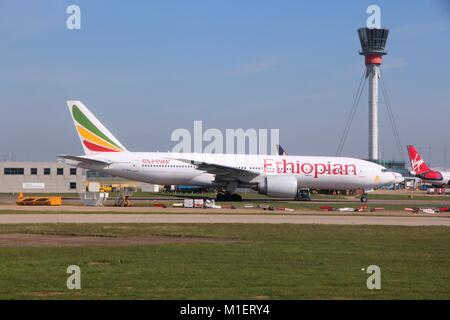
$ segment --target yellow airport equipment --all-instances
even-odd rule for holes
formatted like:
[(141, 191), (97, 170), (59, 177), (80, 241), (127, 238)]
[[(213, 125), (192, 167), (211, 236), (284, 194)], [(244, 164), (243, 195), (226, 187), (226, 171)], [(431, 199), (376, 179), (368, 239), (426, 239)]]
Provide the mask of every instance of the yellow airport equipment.
[(62, 205), (62, 197), (60, 196), (38, 197), (34, 196), (24, 197), (23, 193), (21, 192), (20, 191), (18, 198), (17, 205), (37, 205), (42, 206), (40, 205), (53, 206), (58, 206)]
[(129, 196), (122, 196), (124, 197), (119, 197), (115, 202), (115, 206), (122, 207), (132, 207), (133, 205), (133, 203), (129, 200)]
[(100, 192), (107, 192), (109, 193), (113, 191), (113, 190), (112, 186), (104, 185), (103, 184), (100, 188)]
[(117, 196), (114, 205), (120, 207), (132, 207), (133, 205), (129, 198), (132, 196), (135, 190), (134, 188), (121, 186), (120, 188)]

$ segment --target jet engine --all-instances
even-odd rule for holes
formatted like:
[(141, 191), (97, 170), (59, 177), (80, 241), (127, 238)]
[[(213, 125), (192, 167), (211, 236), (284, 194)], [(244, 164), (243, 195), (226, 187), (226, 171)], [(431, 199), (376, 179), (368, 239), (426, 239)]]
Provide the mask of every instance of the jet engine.
[(298, 188), (297, 183), (297, 179), (293, 176), (284, 176), (278, 175), (280, 176), (268, 176), (263, 179), (258, 185), (258, 193), (263, 194), (274, 197), (285, 198), (295, 198), (297, 194), (297, 190)]

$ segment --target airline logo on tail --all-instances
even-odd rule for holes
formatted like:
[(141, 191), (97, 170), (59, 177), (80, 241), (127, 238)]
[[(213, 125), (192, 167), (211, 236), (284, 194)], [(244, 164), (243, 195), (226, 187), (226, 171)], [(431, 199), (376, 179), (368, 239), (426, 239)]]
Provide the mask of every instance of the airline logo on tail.
[(78, 134), (86, 154), (89, 154), (103, 152), (122, 152), (126, 150), (120, 143), (95, 117), (80, 101), (68, 101), (67, 103), (70, 111)]
[(407, 148), (412, 169), (412, 172), (417, 176), (423, 179), (430, 180), (442, 180), (443, 178), (441, 173), (437, 171), (430, 169), (421, 156), (417, 151), (415, 147), (411, 145), (408, 145)]
[(416, 174), (424, 173), (425, 172), (430, 171), (430, 169), (417, 151), (415, 147), (411, 145), (408, 145), (407, 147), (410, 160), (412, 169)]

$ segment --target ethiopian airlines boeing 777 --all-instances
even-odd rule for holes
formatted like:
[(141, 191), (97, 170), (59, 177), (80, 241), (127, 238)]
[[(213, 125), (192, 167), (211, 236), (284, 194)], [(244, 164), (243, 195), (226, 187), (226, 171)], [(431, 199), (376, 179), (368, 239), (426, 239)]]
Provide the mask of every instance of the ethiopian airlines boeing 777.
[[(403, 178), (399, 174), (387, 171), (383, 166), (363, 160), (343, 157), (325, 157), (269, 155), (218, 154), (142, 152), (129, 152), (97, 118), (80, 101), (68, 101), (67, 103), (84, 150), (85, 155), (59, 155), (58, 157), (65, 159), (68, 164), (88, 169), (104, 172), (111, 175), (153, 184), (170, 185), (214, 186), (226, 190), (225, 194), (219, 194), (220, 198), (239, 200), (240, 196), (234, 194), (237, 188), (251, 188), (272, 197), (297, 198), (300, 188), (319, 189), (334, 189), (339, 190), (363, 188), (370, 189), (389, 184), (401, 182)], [(362, 196), (362, 202), (368, 199)]]

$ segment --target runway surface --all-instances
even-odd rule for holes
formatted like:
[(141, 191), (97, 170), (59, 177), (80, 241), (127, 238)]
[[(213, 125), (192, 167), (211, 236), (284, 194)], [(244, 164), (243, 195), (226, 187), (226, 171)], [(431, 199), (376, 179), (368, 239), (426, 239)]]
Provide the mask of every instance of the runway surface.
[(32, 213), (28, 214), (0, 214), (0, 224), (52, 223), (233, 223), (256, 224), (314, 224), (349, 225), (386, 225), (409, 226), (450, 226), (450, 218), (434, 216), (427, 217), (419, 216), (346, 216), (316, 215), (258, 215), (254, 214), (250, 215), (244, 214), (237, 215), (233, 214), (152, 214), (110, 214), (106, 213), (102, 214), (78, 214), (74, 213), (56, 214), (41, 214)]

